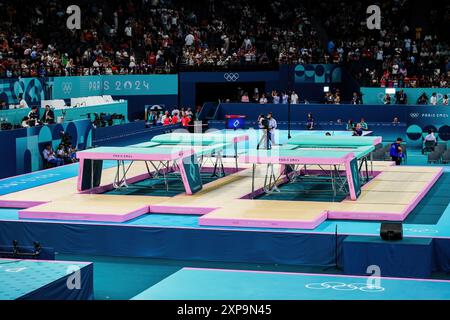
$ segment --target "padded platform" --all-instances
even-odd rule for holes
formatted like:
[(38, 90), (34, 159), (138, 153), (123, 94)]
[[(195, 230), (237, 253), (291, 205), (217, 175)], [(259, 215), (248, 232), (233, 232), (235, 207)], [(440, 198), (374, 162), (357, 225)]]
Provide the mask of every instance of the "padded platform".
[[(91, 300), (94, 298), (93, 289), (93, 264), (86, 262), (27, 260), (0, 259), (0, 300)], [(74, 283), (75, 279), (69, 278), (75, 270), (80, 270), (80, 289), (74, 290), (68, 287), (68, 283)]]
[(67, 199), (61, 199), (19, 211), (19, 217), (23, 219), (45, 219), (90, 221), (113, 222), (124, 222), (150, 212), (150, 205), (163, 202), (166, 198), (133, 196), (97, 195), (81, 194), (83, 195), (76, 195)]
[(363, 276), (349, 276), (325, 274), (311, 274), (233, 270), (183, 268), (183, 269), (172, 275), (133, 298), (133, 300), (337, 300), (432, 300), (437, 299), (450, 300), (450, 281), (428, 280), (420, 279), (382, 278), (370, 278)]

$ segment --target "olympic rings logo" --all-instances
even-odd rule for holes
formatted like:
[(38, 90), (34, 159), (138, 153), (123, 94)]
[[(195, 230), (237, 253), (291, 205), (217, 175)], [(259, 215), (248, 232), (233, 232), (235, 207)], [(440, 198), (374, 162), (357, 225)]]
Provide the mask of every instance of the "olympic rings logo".
[(224, 75), (224, 79), (229, 82), (234, 82), (238, 80), (240, 76), (239, 75), (238, 73), (225, 73)]
[(406, 231), (418, 233), (423, 233), (427, 232), (434, 233), (438, 233), (438, 231), (433, 229), (423, 228), (404, 228), (404, 231)]
[(410, 113), (410, 117), (413, 118), (418, 118), (420, 115), (420, 113)]
[[(425, 228), (415, 227), (417, 228), (411, 227), (405, 227), (404, 226), (403, 231), (406, 231), (414, 233), (437, 233), (440, 231), (433, 229)], [(380, 232), (380, 228), (378, 228), (377, 231)]]
[(307, 288), (314, 290), (327, 290), (329, 289), (339, 291), (355, 291), (357, 290), (365, 292), (369, 292), (373, 293), (386, 291), (384, 290), (386, 289), (380, 286), (371, 285), (367, 283), (354, 283), (334, 282), (324, 282), (320, 283), (310, 283), (304, 286)]
[(63, 82), (62, 85), (62, 90), (64, 94), (70, 94), (72, 91), (72, 83), (70, 82)]

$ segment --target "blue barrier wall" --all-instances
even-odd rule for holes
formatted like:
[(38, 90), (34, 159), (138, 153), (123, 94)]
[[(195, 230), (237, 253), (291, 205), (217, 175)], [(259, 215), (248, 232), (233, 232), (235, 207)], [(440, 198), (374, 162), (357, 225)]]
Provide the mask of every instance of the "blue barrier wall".
[[(437, 133), (441, 141), (450, 141), (450, 108), (443, 106), (419, 106), (393, 105), (389, 106), (381, 105), (334, 105), (312, 104), (301, 104), (299, 105), (291, 105), (291, 123), (305, 123), (309, 112), (313, 114), (315, 122), (321, 125), (323, 130), (335, 130), (336, 124), (343, 123), (337, 126), (340, 130), (344, 130), (346, 122), (350, 119), (357, 123), (363, 117), (373, 130), (375, 125), (380, 134), (386, 130), (395, 134), (402, 132), (401, 137), (406, 137), (411, 141), (421, 142), (422, 132), (426, 132), (430, 129)], [(279, 123), (287, 122), (288, 118), (288, 105), (278, 104), (264, 104), (222, 103), (219, 107), (216, 119), (221, 120), (225, 120), (225, 115), (230, 114), (246, 115), (248, 121), (256, 121), (259, 114), (266, 114), (271, 111)], [(391, 125), (395, 116), (399, 119), (400, 125)], [(392, 130), (386, 128), (390, 126)]]
[[(442, 101), (444, 94), (450, 95), (450, 88), (396, 88), (397, 91), (403, 90), (406, 93), (409, 105), (413, 105), (417, 103), (418, 98), (425, 92), (429, 99), (433, 93), (437, 94), (438, 105), (443, 103)], [(382, 106), (386, 88), (380, 88), (362, 87), (361, 92), (363, 95), (363, 100), (364, 104), (378, 104)], [(395, 103), (395, 95), (391, 93), (391, 103)]]
[[(362, 116), (366, 121), (375, 122), (391, 122), (396, 116), (401, 123), (416, 124), (421, 126), (432, 125), (439, 126), (449, 124), (450, 120), (450, 108), (442, 106), (413, 106), (397, 105), (393, 106), (377, 105), (349, 105), (345, 104), (337, 105), (309, 104), (300, 104), (296, 105), (291, 105), (291, 119), (294, 121), (301, 121), (306, 120), (308, 112), (312, 112), (316, 121), (336, 121), (341, 118), (344, 122), (351, 118), (355, 121), (359, 121)], [(287, 121), (288, 117), (288, 105), (278, 104), (264, 104), (266, 105), (247, 103), (221, 103), (217, 116), (218, 119), (224, 119), (225, 114), (239, 114), (246, 115), (250, 120), (257, 119), (258, 115), (262, 113), (272, 112), (277, 119), (283, 121)]]
[(58, 146), (61, 140), (61, 131), (67, 132), (72, 138), (72, 143), (79, 148), (83, 148), (90, 147), (92, 143), (92, 126), (91, 121), (87, 120), (81, 120), (59, 124), (12, 130), (4, 131), (0, 131), (1, 149), (8, 152), (2, 157), (0, 157), (0, 178), (22, 174), (42, 169), (43, 163), (41, 152), (47, 143), (51, 143), (54, 149)]

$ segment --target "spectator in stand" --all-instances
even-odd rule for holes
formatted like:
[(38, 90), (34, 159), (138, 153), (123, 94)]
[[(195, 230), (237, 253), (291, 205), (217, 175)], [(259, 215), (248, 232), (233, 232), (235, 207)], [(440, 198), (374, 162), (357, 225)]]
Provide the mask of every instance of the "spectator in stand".
[(396, 95), (396, 104), (407, 104), (407, 96), (403, 89), (399, 91)]
[(352, 96), (351, 104), (356, 105), (357, 105), (361, 104), (361, 100), (359, 96), (355, 91)]
[(299, 102), (299, 98), (295, 91), (292, 91), (290, 99), (290, 103), (293, 104), (298, 104)]
[(191, 118), (185, 113), (182, 114), (181, 122), (183, 127), (187, 127), (190, 123), (191, 122)]
[(288, 104), (289, 100), (289, 97), (287, 93), (285, 92), (283, 92), (282, 97), (282, 104)]
[(259, 103), (262, 104), (267, 104), (267, 102), (268, 102), (266, 97), (264, 93), (263, 93), (260, 99), (259, 98)]
[(165, 111), (165, 113), (161, 120), (162, 121), (162, 125), (165, 126), (172, 124), (172, 119), (169, 113), (169, 111)]
[(0, 110), (7, 110), (8, 108), (8, 107), (5, 101), (3, 100), (1, 100), (0, 103)]
[(172, 117), (172, 121), (171, 119), (172, 124), (177, 124), (179, 122), (178, 113), (179, 112), (175, 112)]
[(428, 103), (428, 98), (425, 92), (418, 98), (417, 103), (419, 105), (427, 105)]
[(279, 104), (280, 102), (280, 97), (277, 91), (273, 91), (272, 93), (273, 103), (275, 104)]
[(437, 104), (437, 95), (434, 91), (434, 93), (432, 93), (432, 95), (430, 99), (430, 104), (434, 106), (438, 105)]
[(23, 94), (19, 94), (18, 98), (19, 102), (19, 108), (29, 108), (29, 107), (26, 101), (23, 97)]
[(325, 104), (334, 104), (335, 100), (334, 102), (334, 97), (332, 93), (331, 92), (327, 92), (325, 95)]
[(340, 104), (341, 100), (340, 93), (336, 93), (334, 97), (334, 104)]
[(244, 92), (244, 93), (241, 98), (241, 102), (244, 103), (248, 103), (250, 102), (249, 97), (247, 92)]

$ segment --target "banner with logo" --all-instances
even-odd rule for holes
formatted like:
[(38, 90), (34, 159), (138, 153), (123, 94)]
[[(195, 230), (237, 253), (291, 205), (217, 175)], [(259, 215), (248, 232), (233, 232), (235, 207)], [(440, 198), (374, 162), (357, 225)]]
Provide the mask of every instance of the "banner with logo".
[(342, 80), (342, 70), (339, 66), (331, 64), (308, 64), (306, 65), (300, 64), (295, 66), (294, 73), (294, 79), (295, 83), (314, 83), (318, 84), (320, 83), (324, 84), (329, 83), (340, 83)]
[(45, 78), (16, 78), (12, 79), (0, 79), (0, 101), (4, 101), (8, 105), (13, 105), (19, 103), (19, 95), (22, 95), (23, 97), (29, 105), (40, 105), (41, 100), (46, 98), (45, 89)]
[(114, 76), (103, 75), (101, 76), (87, 76), (65, 77), (56, 77), (52, 79), (51, 83), (53, 99), (67, 99), (79, 97), (104, 95), (121, 96), (146, 95), (178, 95), (178, 75), (122, 75)]
[[(395, 88), (398, 93), (402, 89), (407, 96), (407, 101), (409, 105), (413, 105), (417, 104), (417, 101), (422, 94), (425, 93), (429, 100), (433, 93), (436, 93), (437, 99), (437, 104), (442, 105), (443, 96), (446, 94), (448, 97), (450, 94), (450, 88)], [(386, 88), (380, 88), (362, 87), (361, 92), (363, 95), (363, 100), (364, 104), (384, 104), (384, 100), (385, 92)], [(391, 93), (391, 103), (395, 103), (395, 95)]]

